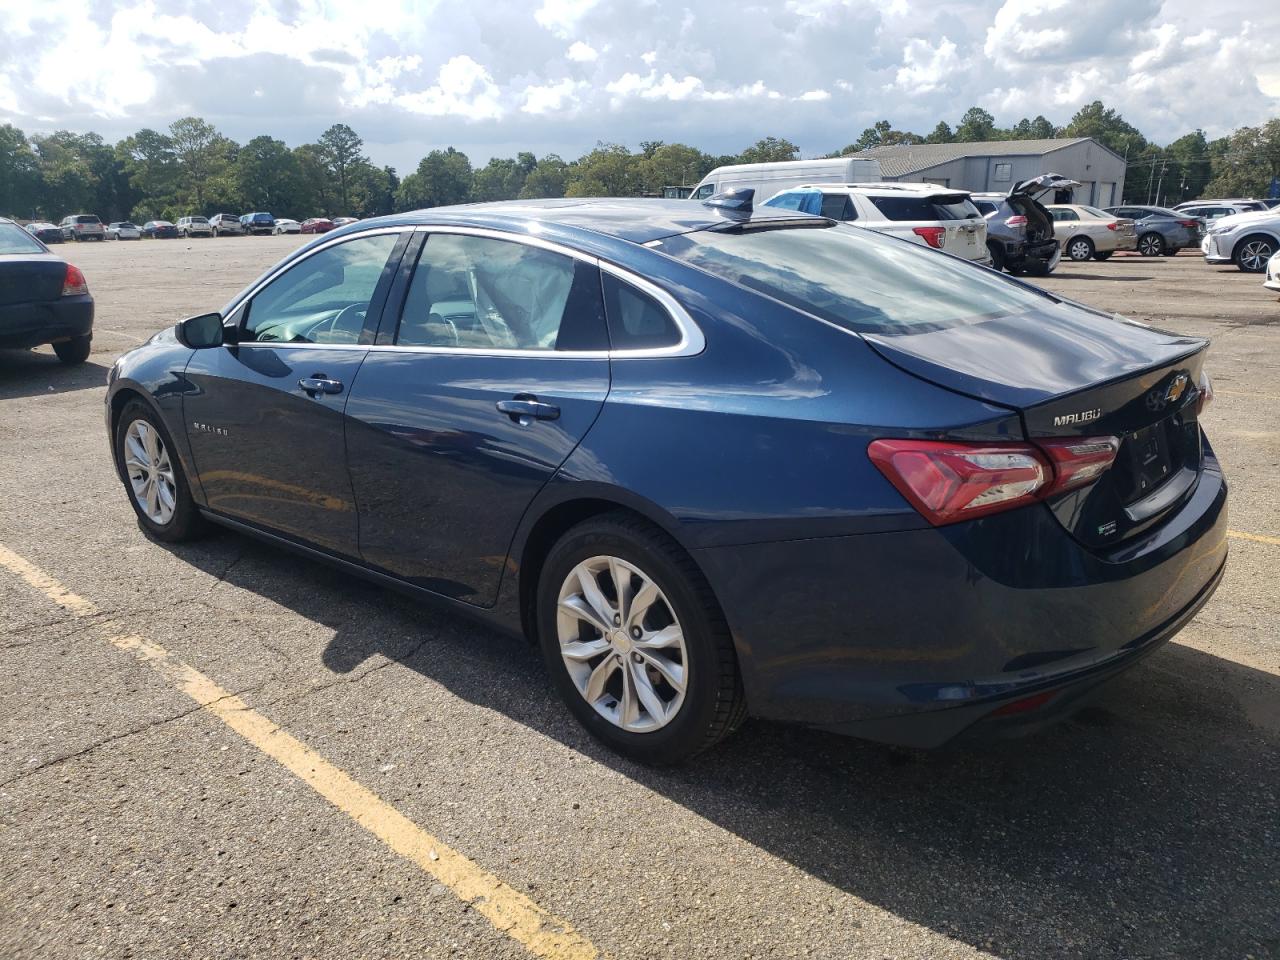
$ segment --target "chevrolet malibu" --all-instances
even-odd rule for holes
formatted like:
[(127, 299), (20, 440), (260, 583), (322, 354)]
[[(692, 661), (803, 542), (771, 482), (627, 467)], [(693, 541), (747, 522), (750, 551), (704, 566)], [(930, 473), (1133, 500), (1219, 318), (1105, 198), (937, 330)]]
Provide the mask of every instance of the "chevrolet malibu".
[(559, 200), (440, 208), (361, 222), (315, 239), (270, 269), (218, 312), (187, 319), (121, 358), (110, 373), (105, 412), (115, 466), (143, 531), (161, 541), (187, 540), (212, 521), (523, 634), (542, 647), (551, 680), (581, 724), (612, 748), (647, 762), (677, 763), (719, 742), (750, 713), (898, 744), (934, 747), (964, 732), (1026, 731), (1070, 712), (1091, 688), (1149, 655), (1187, 623), (1218, 586), (1226, 562), (1226, 482), (1199, 420), (1212, 392), (1203, 369), (1207, 343), (1094, 311), (936, 251), (816, 216), (752, 206), (750, 196), (708, 201)]

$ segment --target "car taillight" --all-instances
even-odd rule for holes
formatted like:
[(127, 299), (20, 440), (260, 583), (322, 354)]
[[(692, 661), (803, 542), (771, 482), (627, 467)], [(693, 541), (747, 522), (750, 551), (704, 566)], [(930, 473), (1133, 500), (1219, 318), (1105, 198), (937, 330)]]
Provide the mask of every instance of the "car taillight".
[(1199, 221), (1195, 220), (1178, 220), (1178, 224), (1187, 228), (1195, 228), (1199, 226)]
[(68, 296), (83, 295), (88, 294), (87, 282), (81, 270), (73, 265), (67, 263), (63, 287), (61, 295), (64, 297)]
[(946, 229), (943, 227), (914, 227), (913, 232), (917, 235), (922, 237), (929, 246), (940, 249), (945, 246), (946, 236)]
[(1205, 409), (1214, 398), (1214, 394), (1211, 379), (1206, 372), (1202, 372), (1199, 382), (1199, 396), (1197, 400), (1197, 418), (1201, 415)]
[(1119, 222), (1110, 222), (1106, 224), (1107, 229), (1114, 231), (1119, 229)]
[(1004, 221), (1006, 226), (1012, 227), (1019, 226), (1025, 226), (1028, 222), (1027, 216), (1021, 215), (1015, 215), (1008, 218)]
[(891, 439), (875, 440), (868, 447), (868, 456), (886, 478), (933, 526), (940, 526), (1022, 506), (1088, 484), (1112, 465), (1120, 443), (1115, 437), (1046, 440), (1039, 443), (979, 444)]

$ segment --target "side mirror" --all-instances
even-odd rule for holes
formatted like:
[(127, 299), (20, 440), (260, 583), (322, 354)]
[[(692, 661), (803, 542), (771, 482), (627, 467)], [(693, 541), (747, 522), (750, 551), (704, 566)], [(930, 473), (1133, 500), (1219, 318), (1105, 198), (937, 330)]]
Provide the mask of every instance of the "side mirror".
[(177, 339), (185, 346), (196, 349), (210, 348), (223, 345), (224, 340), (223, 319), (217, 312), (189, 318), (179, 322), (175, 327)]

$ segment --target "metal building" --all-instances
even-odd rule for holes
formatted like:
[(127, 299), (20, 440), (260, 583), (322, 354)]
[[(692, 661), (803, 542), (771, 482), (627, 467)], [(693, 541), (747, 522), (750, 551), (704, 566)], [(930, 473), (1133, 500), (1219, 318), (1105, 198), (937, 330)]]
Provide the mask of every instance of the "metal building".
[(1014, 183), (1045, 173), (1056, 173), (1083, 184), (1074, 193), (1073, 201), (1105, 208), (1122, 202), (1126, 165), (1126, 160), (1094, 138), (1076, 138), (907, 145), (874, 147), (852, 156), (879, 159), (884, 179), (890, 181), (927, 182), (975, 192), (1007, 192)]

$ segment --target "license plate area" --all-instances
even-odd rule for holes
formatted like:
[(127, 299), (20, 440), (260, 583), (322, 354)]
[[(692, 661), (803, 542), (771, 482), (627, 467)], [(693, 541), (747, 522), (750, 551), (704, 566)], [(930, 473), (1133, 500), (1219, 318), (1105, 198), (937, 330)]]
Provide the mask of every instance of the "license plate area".
[(1126, 437), (1123, 446), (1128, 468), (1128, 489), (1122, 492), (1121, 501), (1126, 504), (1143, 498), (1167, 481), (1175, 471), (1172, 456), (1170, 437), (1172, 417), (1134, 432)]

